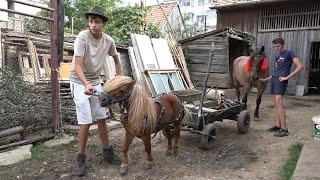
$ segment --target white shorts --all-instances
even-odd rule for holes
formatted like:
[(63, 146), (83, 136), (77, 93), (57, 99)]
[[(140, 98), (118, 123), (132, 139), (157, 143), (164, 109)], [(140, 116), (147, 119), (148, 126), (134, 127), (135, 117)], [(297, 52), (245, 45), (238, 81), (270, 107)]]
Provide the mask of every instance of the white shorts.
[[(101, 107), (97, 96), (84, 94), (85, 88), (86, 87), (82, 84), (77, 83), (73, 82), (70, 82), (70, 87), (71, 91), (76, 107), (76, 111), (78, 124), (92, 124), (93, 121), (98, 120), (106, 119), (108, 110), (104, 107)], [(99, 83), (99, 85), (93, 86), (95, 90), (99, 92), (103, 92), (102, 87)]]

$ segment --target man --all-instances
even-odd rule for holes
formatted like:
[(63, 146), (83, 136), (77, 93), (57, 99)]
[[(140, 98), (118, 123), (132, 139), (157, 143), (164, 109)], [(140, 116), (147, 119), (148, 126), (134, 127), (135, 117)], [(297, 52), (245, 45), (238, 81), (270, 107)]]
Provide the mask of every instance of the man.
[(89, 29), (80, 32), (74, 43), (74, 55), (72, 63), (72, 67), (70, 73), (70, 85), (76, 107), (77, 119), (80, 128), (78, 134), (78, 152), (76, 158), (75, 176), (84, 176), (86, 173), (86, 156), (85, 151), (88, 135), (89, 128), (93, 120), (97, 120), (99, 134), (103, 148), (103, 155), (104, 161), (108, 162), (108, 163), (120, 165), (121, 163), (120, 159), (115, 155), (112, 148), (109, 143), (108, 132), (106, 122), (107, 117), (106, 115), (107, 111), (106, 108), (101, 107), (99, 103), (98, 97), (93, 95), (94, 92), (100, 92), (102, 91), (100, 75), (108, 55), (113, 57), (115, 64), (117, 76), (121, 74), (120, 58), (116, 50), (116, 47), (113, 39), (108, 35), (102, 32), (104, 26), (108, 19), (105, 15), (104, 10), (100, 7), (94, 6), (89, 13), (85, 13), (88, 23)]
[[(260, 81), (269, 81), (271, 78), (271, 94), (274, 94), (274, 100), (276, 120), (276, 125), (269, 129), (270, 132), (274, 132), (274, 136), (281, 137), (288, 136), (289, 133), (288, 130), (285, 117), (285, 111), (283, 105), (283, 97), (286, 91), (287, 84), (289, 79), (293, 77), (301, 71), (303, 70), (303, 66), (300, 59), (297, 56), (294, 51), (284, 48), (285, 41), (281, 38), (277, 38), (272, 41), (274, 49), (278, 52), (275, 59), (276, 63), (275, 69), (270, 77), (264, 79), (260, 79)], [(293, 62), (297, 66), (290, 74), (290, 70)]]

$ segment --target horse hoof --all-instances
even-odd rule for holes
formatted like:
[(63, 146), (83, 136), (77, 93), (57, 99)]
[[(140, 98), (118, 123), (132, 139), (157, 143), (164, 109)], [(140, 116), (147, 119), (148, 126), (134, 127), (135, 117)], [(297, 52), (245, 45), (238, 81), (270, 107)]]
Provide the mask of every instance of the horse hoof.
[(142, 168), (146, 171), (152, 169), (152, 164), (150, 163), (149, 163), (145, 164), (146, 165)]
[(176, 149), (173, 153), (174, 156), (178, 156), (179, 151), (177, 150)]
[(166, 155), (167, 156), (171, 156), (172, 155), (172, 151), (171, 150), (167, 150)]
[(254, 117), (254, 121), (258, 122), (261, 121), (260, 117)]
[(126, 175), (128, 171), (128, 165), (124, 165), (122, 164), (120, 168), (120, 174), (122, 175)]

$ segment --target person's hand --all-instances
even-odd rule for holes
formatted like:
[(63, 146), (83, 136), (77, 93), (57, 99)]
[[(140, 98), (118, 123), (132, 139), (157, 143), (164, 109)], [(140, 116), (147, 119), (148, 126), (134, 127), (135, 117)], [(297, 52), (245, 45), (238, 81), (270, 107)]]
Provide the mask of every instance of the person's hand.
[(266, 82), (270, 79), (266, 78), (263, 78), (258, 80), (261, 82)]
[(281, 77), (280, 75), (279, 80), (281, 81), (285, 81), (289, 79), (288, 77)]
[(95, 91), (94, 87), (90, 84), (86, 84), (88, 85), (85, 85), (85, 92), (83, 92), (87, 95), (92, 95)]

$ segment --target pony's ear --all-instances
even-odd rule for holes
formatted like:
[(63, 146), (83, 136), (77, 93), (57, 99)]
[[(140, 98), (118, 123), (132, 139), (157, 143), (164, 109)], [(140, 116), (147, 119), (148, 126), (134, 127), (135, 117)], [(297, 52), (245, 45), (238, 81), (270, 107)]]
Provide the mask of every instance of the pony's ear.
[(260, 50), (261, 53), (264, 52), (265, 49), (263, 45)]

